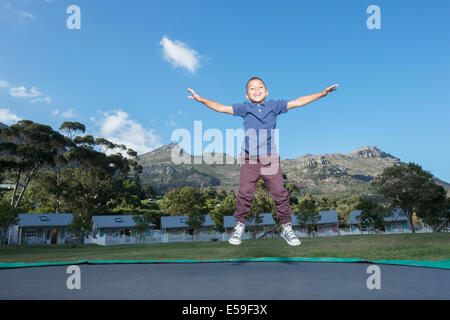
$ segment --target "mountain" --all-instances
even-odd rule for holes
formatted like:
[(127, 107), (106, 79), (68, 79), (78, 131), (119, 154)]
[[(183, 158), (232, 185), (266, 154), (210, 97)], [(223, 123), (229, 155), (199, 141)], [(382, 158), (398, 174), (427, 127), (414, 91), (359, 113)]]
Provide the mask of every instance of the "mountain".
[(382, 173), (384, 169), (393, 165), (401, 162), (399, 159), (374, 147), (363, 147), (345, 154), (333, 154), (315, 155), (307, 154), (301, 157), (290, 160), (282, 160), (282, 170), (286, 175), (288, 180), (295, 183), (299, 188), (302, 194), (308, 192), (315, 194), (326, 195), (333, 198), (345, 197), (355, 195), (367, 195), (374, 194), (375, 190), (371, 187), (369, 182)]
[[(201, 158), (187, 154), (191, 164), (174, 164), (171, 159), (171, 153), (175, 150), (180, 156), (185, 153), (178, 145), (173, 143), (166, 145), (146, 154), (139, 155), (139, 164), (143, 167), (143, 171), (140, 176), (143, 185), (150, 184), (158, 194), (162, 194), (174, 188), (188, 186), (197, 187), (205, 187), (210, 186), (228, 189), (234, 189), (239, 186), (239, 166), (235, 165), (223, 165), (193, 164)], [(225, 155), (222, 155), (223, 159), (226, 161)]]
[[(307, 192), (317, 195), (325, 195), (332, 198), (339, 198), (357, 195), (366, 195), (375, 194), (369, 182), (382, 173), (385, 168), (401, 162), (398, 158), (381, 150), (376, 147), (366, 146), (344, 154), (331, 154), (315, 155), (307, 154), (297, 158), (281, 160), (282, 172), (287, 176), (287, 181), (295, 183), (299, 187), (301, 195)], [(144, 167), (140, 177), (143, 185), (151, 185), (160, 196), (173, 188), (186, 186), (201, 187), (211, 186), (237, 192), (239, 188), (240, 168), (236, 158), (223, 154), (212, 154), (212, 156), (222, 157), (224, 163), (228, 162), (233, 164), (195, 164), (196, 159), (201, 160), (199, 156), (193, 156), (187, 153), (176, 144), (172, 143), (140, 156), (139, 164)], [(171, 153), (185, 155), (190, 160), (190, 164), (174, 164), (171, 160)], [(435, 182), (444, 186), (449, 194), (450, 185), (434, 177)]]

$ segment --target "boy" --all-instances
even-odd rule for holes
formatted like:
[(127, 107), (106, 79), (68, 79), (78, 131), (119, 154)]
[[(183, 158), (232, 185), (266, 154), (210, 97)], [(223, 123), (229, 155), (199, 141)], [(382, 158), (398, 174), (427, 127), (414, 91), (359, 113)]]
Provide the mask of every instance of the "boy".
[[(282, 224), (281, 236), (290, 246), (297, 246), (301, 244), (292, 229), (292, 211), (290, 207), (289, 195), (283, 183), (279, 155), (272, 152), (272, 133), (276, 126), (276, 117), (280, 114), (285, 113), (290, 109), (303, 106), (327, 95), (339, 85), (333, 85), (319, 93), (301, 97), (293, 101), (281, 100), (273, 100), (265, 101), (268, 95), (268, 90), (263, 80), (257, 77), (253, 77), (247, 82), (246, 91), (246, 97), (250, 102), (239, 103), (227, 106), (201, 97), (191, 89), (187, 90), (193, 95), (188, 97), (202, 103), (215, 111), (243, 117), (244, 121), (244, 127), (246, 132), (242, 156), (239, 192), (237, 196), (237, 208), (234, 214), (237, 223), (233, 235), (229, 240), (230, 245), (240, 245), (245, 229), (246, 218), (250, 212), (251, 205), (256, 189), (256, 184), (259, 179), (263, 178), (276, 205), (277, 216)], [(260, 133), (249, 136), (250, 131)], [(268, 164), (276, 169), (275, 170), (268, 168)], [(257, 159), (253, 162), (246, 162), (251, 159)]]

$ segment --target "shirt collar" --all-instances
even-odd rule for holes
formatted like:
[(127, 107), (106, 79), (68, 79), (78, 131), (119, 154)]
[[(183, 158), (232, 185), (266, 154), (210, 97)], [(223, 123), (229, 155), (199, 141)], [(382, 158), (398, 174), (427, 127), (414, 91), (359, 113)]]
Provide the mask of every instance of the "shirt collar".
[(248, 103), (251, 105), (253, 105), (260, 106), (258, 105), (265, 106), (267, 103), (267, 101), (261, 102), (259, 103), (253, 102), (249, 100), (248, 99)]

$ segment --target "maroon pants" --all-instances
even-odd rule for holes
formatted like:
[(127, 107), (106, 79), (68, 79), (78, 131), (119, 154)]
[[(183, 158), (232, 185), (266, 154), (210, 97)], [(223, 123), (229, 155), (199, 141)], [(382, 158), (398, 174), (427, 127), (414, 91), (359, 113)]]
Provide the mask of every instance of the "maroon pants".
[(241, 157), (240, 187), (237, 197), (237, 207), (234, 216), (238, 222), (245, 223), (246, 218), (250, 212), (251, 204), (255, 194), (257, 181), (261, 178), (265, 181), (271, 195), (275, 201), (277, 217), (279, 218), (282, 224), (288, 223), (292, 221), (292, 211), (290, 207), (289, 195), (284, 185), (281, 171), (279, 154), (271, 154), (260, 156), (250, 156), (247, 154)]

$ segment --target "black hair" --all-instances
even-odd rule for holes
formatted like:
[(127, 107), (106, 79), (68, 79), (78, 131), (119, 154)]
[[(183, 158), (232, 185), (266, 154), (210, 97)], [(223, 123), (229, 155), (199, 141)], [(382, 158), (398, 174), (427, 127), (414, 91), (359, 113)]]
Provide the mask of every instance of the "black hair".
[(252, 78), (248, 80), (246, 87), (246, 91), (248, 90), (248, 86), (251, 81), (254, 80), (260, 80), (264, 85), (267, 90), (267, 87), (265, 83), (261, 78), (257, 77), (252, 77)]

